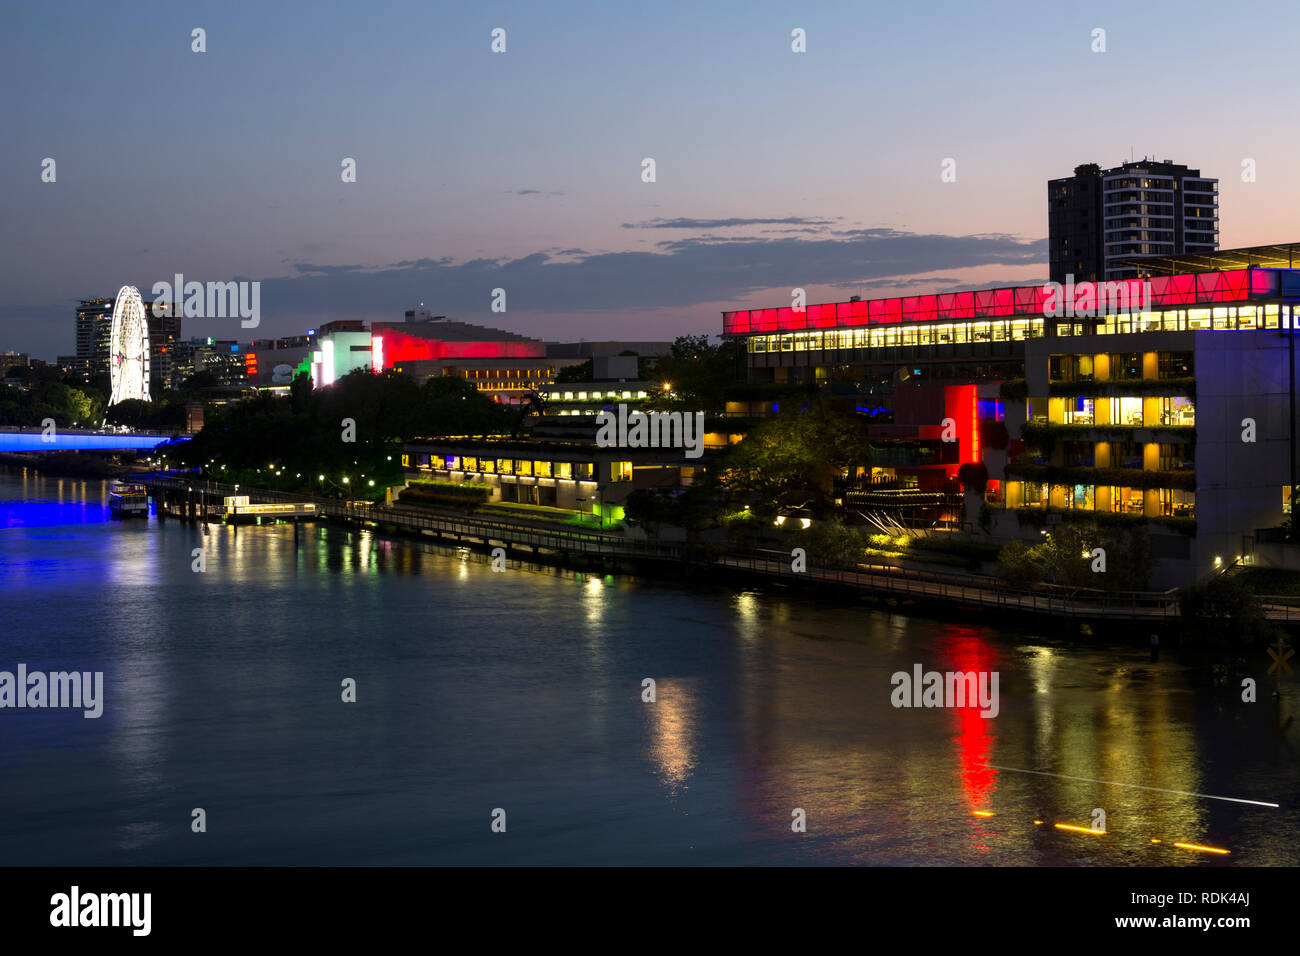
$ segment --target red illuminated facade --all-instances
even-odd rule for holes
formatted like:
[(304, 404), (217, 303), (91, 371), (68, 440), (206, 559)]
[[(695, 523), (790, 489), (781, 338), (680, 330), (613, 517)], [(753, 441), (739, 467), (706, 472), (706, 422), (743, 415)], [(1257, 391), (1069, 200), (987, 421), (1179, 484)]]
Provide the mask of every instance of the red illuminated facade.
[[(723, 312), (723, 335), (731, 335), (862, 326), (889, 323), (943, 321), (1016, 316), (1044, 316), (1052, 293), (1043, 285), (983, 290), (810, 305), (802, 309), (784, 307)], [(1150, 307), (1156, 310), (1181, 305), (1239, 302), (1282, 295), (1282, 283), (1293, 270), (1275, 269), (1246, 269), (1152, 277), (1146, 280)], [(1137, 302), (1143, 294), (1143, 280), (1134, 279), (1106, 284), (1106, 292), (1127, 297), (1126, 301)], [(1074, 288), (1074, 312), (1096, 309), (1096, 287), (1082, 283)]]
[(371, 327), (371, 363), (374, 371), (396, 370), (422, 381), (435, 376), (457, 376), (465, 379), (497, 400), (505, 402), (517, 401), (530, 391), (554, 381), (555, 370), (548, 360), (546, 342), (511, 333), (443, 319), (430, 317), (419, 321), (373, 323)]

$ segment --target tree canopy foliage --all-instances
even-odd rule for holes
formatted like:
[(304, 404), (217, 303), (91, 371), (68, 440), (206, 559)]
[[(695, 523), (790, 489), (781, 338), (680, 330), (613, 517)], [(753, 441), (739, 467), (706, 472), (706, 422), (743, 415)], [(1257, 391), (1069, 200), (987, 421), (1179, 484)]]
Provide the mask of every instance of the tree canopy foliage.
[(806, 406), (786, 409), (776, 416), (765, 420), (748, 432), (741, 442), (730, 448), (719, 465), (716, 480), (719, 486), (735, 494), (755, 496), (759, 506), (769, 509), (806, 506), (819, 509), (829, 505), (835, 477), (861, 454), (863, 437), (860, 423), (819, 402), (812, 402)]
[(38, 376), (27, 390), (7, 389), (0, 391), (0, 425), (40, 427), (46, 418), (52, 418), (58, 427), (98, 427), (102, 420), (106, 397), (91, 387), (71, 385), (45, 376)]
[(678, 337), (672, 345), (669, 354), (660, 358), (653, 372), (654, 380), (666, 386), (655, 399), (655, 405), (671, 405), (685, 410), (718, 413), (725, 409), (725, 391), (738, 381), (739, 361), (743, 358), (742, 343), (737, 340), (727, 340), (715, 345), (710, 343), (708, 335)]
[(358, 369), (339, 379), (331, 388), (311, 391), (309, 379), (296, 378), (286, 399), (265, 392), (230, 407), (211, 409), (203, 431), (171, 454), (185, 467), (202, 467), (215, 476), (273, 487), (339, 491), (357, 489), (359, 478), (376, 479), (376, 488), (388, 481), (400, 481), (400, 445), (413, 439), (457, 435), (481, 435), (507, 433), (518, 419), (513, 410), (494, 402), (463, 379), (451, 376), (432, 378), (421, 385), (393, 370), (377, 376), (368, 369)]

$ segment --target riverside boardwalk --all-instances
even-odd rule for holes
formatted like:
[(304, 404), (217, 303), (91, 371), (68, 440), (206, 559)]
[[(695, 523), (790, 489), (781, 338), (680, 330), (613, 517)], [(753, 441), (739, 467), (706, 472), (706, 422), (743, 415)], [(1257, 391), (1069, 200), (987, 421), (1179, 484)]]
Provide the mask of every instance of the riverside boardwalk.
[(184, 477), (150, 476), (141, 479), (158, 503), (159, 512), (199, 520), (220, 520), (225, 517), (225, 498), (247, 496), (250, 502), (285, 505), (312, 505), (311, 510), (299, 514), (304, 520), (324, 518), (340, 522), (415, 533), (459, 544), (505, 548), (513, 558), (524, 552), (537, 557), (580, 555), (613, 559), (625, 558), (681, 563), (682, 544), (629, 539), (617, 534), (543, 527), (536, 523), (454, 516), (412, 508), (388, 507), (234, 485)]
[[(1142, 622), (1176, 621), (1179, 617), (1178, 592), (1107, 591), (1049, 586), (1030, 590), (1009, 589), (990, 577), (949, 571), (937, 572), (883, 565), (793, 570), (788, 553), (768, 550), (708, 556), (690, 553), (682, 543), (637, 540), (611, 533), (546, 527), (526, 520), (483, 519), (267, 490), (185, 477), (153, 475), (141, 479), (157, 502), (159, 514), (209, 521), (226, 519), (225, 499), (242, 495), (259, 504), (295, 505), (291, 520), (326, 520), (431, 537), (448, 543), (485, 549), (503, 547), (510, 557), (567, 562), (575, 558), (653, 571), (652, 565), (725, 573), (748, 580), (834, 586), (887, 598), (999, 612), (1095, 620)], [(1300, 623), (1300, 606), (1279, 598), (1263, 598), (1269, 620)]]

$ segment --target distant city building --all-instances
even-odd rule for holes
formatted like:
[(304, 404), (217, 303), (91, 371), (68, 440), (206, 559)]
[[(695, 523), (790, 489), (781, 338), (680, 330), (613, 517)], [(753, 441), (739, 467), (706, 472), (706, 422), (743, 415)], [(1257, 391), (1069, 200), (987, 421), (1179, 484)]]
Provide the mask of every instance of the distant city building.
[(232, 340), (219, 340), (209, 338), (197, 338), (175, 344), (173, 351), (173, 372), (179, 386), (195, 375), (206, 373), (213, 377), (212, 385), (222, 387), (246, 386), (248, 378), (247, 360), (238, 343)]
[(145, 304), (148, 325), (151, 357), (151, 376), (155, 390), (170, 390), (178, 387), (180, 383), (176, 376), (174, 351), (181, 334), (181, 316), (175, 313), (168, 302), (156, 306), (146, 299)]
[[(75, 356), (59, 357), (59, 364), (71, 375), (82, 381), (110, 373), (110, 338), (114, 298), (81, 300), (76, 310), (75, 333)], [(144, 305), (149, 332), (151, 379), (156, 390), (178, 387), (172, 353), (181, 333), (181, 319), (172, 309), (170, 304), (145, 300)]]
[(1120, 280), (1137, 276), (1137, 269), (1120, 261), (1137, 256), (1163, 256), (1214, 251), (1218, 246), (1218, 179), (1202, 177), (1199, 169), (1146, 159), (1103, 170), (1096, 163), (1077, 166), (1072, 177), (1049, 180), (1049, 256), (1051, 281), (1064, 283), (1070, 275), (1075, 282)]
[(286, 389), (299, 372), (312, 373), (313, 354), (317, 349), (316, 336), (314, 332), (304, 335), (251, 341), (245, 353), (245, 359), (248, 383), (259, 388)]
[(6, 350), (0, 353), (0, 375), (6, 374), (11, 367), (21, 366), (25, 367), (31, 364), (28, 354), (11, 350)]
[(70, 374), (84, 382), (97, 375), (107, 375), (109, 370), (109, 343), (114, 298), (98, 298), (81, 301), (76, 311), (75, 336), (75, 358), (69, 369)]
[[(577, 342), (547, 342), (547, 357), (557, 370), (602, 358), (618, 357), (655, 360), (671, 351), (672, 342), (664, 341), (581, 341)], [(622, 355), (629, 352), (635, 355), (629, 356)], [(630, 377), (636, 377), (636, 372)]]

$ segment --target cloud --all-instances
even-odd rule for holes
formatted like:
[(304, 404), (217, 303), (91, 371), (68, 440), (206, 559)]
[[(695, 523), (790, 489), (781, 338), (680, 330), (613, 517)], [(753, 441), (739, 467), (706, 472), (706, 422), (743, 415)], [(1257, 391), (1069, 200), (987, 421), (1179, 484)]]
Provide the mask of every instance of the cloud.
[[(912, 233), (893, 229), (867, 229), (839, 237), (696, 236), (656, 243), (653, 249), (588, 253), (570, 248), (561, 259), (553, 252), (538, 252), (518, 258), (480, 258), (459, 262), (447, 257), (406, 260), (380, 266), (293, 264), (290, 275), (261, 280), (262, 336), (291, 334), (333, 318), (395, 320), (416, 302), (425, 302), (435, 312), (530, 334), (540, 320), (568, 327), (583, 316), (611, 338), (641, 330), (622, 318), (660, 311), (696, 314), (772, 289), (775, 303), (788, 302), (790, 288), (831, 288), (920, 287), (928, 291), (976, 287), (944, 278), (923, 278), (943, 271), (985, 266), (1020, 266), (1046, 270), (1047, 240), (998, 235), (949, 235)], [(34, 338), (33, 319), (48, 320), (49, 354), (71, 352), (72, 307), (43, 305), (36, 308), (0, 308), (0, 332), (11, 342), (21, 314), (24, 335)], [(185, 336), (241, 334), (226, 320), (190, 319), (183, 326)], [(506, 289), (507, 313), (491, 312), (493, 289)]]
[(529, 189), (511, 190), (506, 190), (504, 194), (513, 195), (527, 196), (538, 195), (564, 195), (564, 191), (545, 191), (537, 189), (527, 188)]
[(941, 270), (1000, 265), (1041, 266), (1046, 258), (1046, 240), (997, 235), (959, 236), (908, 233), (896, 230), (855, 230), (851, 237), (812, 239), (762, 236), (694, 237), (658, 243), (654, 251), (587, 252), (567, 249), (563, 261), (543, 251), (518, 258), (480, 258), (462, 262), (426, 258), (361, 270), (354, 266), (299, 265), (292, 277), (262, 281), (263, 314), (396, 315), (412, 301), (426, 301), (445, 314), (489, 315), (493, 288), (506, 289), (508, 310), (559, 314), (682, 307), (735, 300), (765, 289), (822, 286), (910, 285), (940, 287), (955, 280), (918, 278)]
[(293, 263), (292, 268), (301, 275), (337, 275), (364, 271), (364, 267), (360, 265), (332, 266), (325, 266), (302, 263)]
[(745, 218), (711, 219), (678, 218), (670, 219), (657, 218), (638, 223), (623, 223), (621, 228), (630, 229), (640, 228), (655, 229), (709, 229), (761, 225), (822, 226), (831, 225), (835, 220), (820, 218), (798, 217), (786, 217), (784, 218)]
[(865, 281), (856, 281), (829, 283), (834, 288), (874, 289), (885, 288), (906, 288), (922, 286), (926, 287), (928, 291), (938, 291), (953, 288), (966, 289), (974, 287), (957, 279), (946, 278), (916, 277), (907, 279), (893, 278), (877, 279)]

